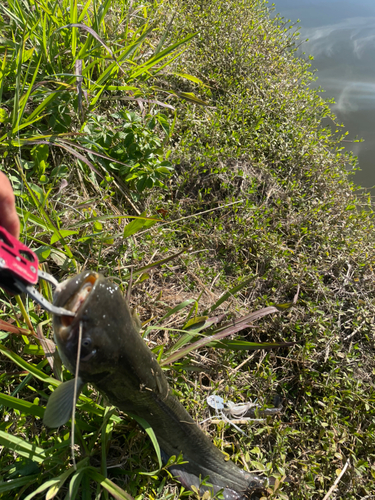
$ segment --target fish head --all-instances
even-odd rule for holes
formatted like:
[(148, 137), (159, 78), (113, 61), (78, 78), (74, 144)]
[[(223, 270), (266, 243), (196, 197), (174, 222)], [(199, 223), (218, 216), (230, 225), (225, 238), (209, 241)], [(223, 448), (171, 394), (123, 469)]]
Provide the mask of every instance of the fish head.
[[(119, 334), (123, 330), (124, 322), (130, 328), (134, 328), (130, 311), (118, 286), (97, 272), (91, 271), (86, 271), (60, 284), (56, 290), (54, 300), (54, 304), (65, 308), (75, 313), (75, 317), (65, 316), (54, 316), (53, 325), (56, 343), (61, 357), (65, 365), (73, 374), (76, 369), (80, 327), (82, 331), (81, 346), (79, 364), (79, 375), (83, 381), (92, 381), (95, 377), (113, 372), (120, 360), (121, 354), (126, 348), (124, 336)], [(122, 328), (118, 328), (120, 321)]]

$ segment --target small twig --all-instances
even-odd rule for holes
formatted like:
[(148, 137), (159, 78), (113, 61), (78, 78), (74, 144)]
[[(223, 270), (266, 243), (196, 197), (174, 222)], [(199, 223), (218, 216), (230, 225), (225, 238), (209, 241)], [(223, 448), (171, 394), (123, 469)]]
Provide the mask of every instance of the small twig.
[(74, 445), (75, 423), (75, 416), (77, 397), (77, 388), (79, 373), (80, 356), (81, 352), (82, 332), (82, 321), (80, 321), (79, 326), (78, 346), (77, 349), (77, 358), (75, 374), (75, 382), (74, 386), (73, 405), (72, 417), (71, 436), (71, 449), (73, 465), (74, 469), (77, 470), (77, 466), (76, 464), (74, 448), (75, 444)]
[[(158, 226), (159, 227), (172, 224), (184, 220), (195, 217), (199, 217), (201, 215), (218, 210), (229, 207), (236, 204), (242, 203), (244, 200), (242, 199), (228, 204), (222, 205), (219, 206), (212, 209), (207, 210), (194, 214), (169, 221), (163, 223)], [(137, 233), (137, 237), (148, 231), (148, 229), (141, 232)]]
[(78, 106), (79, 116), (81, 120), (82, 122), (84, 118), (83, 114), (82, 93), (82, 83), (83, 79), (82, 72), (82, 61), (81, 59), (77, 59), (75, 63), (76, 82), (78, 101)]
[(324, 363), (326, 363), (328, 359), (329, 355), (330, 349), (331, 344), (334, 342), (335, 338), (336, 337), (332, 337), (327, 343), (327, 345), (325, 351)]
[(58, 203), (66, 207), (80, 215), (83, 219), (84, 218), (84, 214), (78, 210), (74, 207), (66, 203), (65, 203), (58, 199), (56, 199), (56, 203)]
[(215, 277), (212, 282), (210, 287), (210, 291), (212, 291), (212, 289), (215, 283), (218, 279), (220, 276), (222, 272), (221, 270)]
[(230, 424), (231, 425), (238, 431), (246, 437), (250, 439), (251, 439), (250, 436), (249, 436), (236, 425), (233, 421), (226, 417), (226, 416), (222, 411), (220, 414), (223, 420)]
[(131, 265), (130, 268), (130, 276), (127, 291), (126, 295), (126, 299), (129, 305), (129, 302), (130, 304), (131, 295), (133, 280), (133, 265)]
[(276, 359), (280, 359), (300, 364), (304, 364), (305, 363), (302, 359), (302, 361), (293, 359), (292, 358), (288, 358), (279, 356), (275, 356)]
[[(227, 422), (231, 424), (246, 424), (249, 422), (264, 422), (267, 420), (265, 419), (257, 419), (246, 418), (242, 419), (227, 419)], [(214, 418), (210, 420), (212, 424), (218, 424), (223, 422), (223, 420), (221, 419), (216, 419)], [(206, 421), (207, 419), (204, 421), (199, 423), (202, 423)]]
[(323, 500), (328, 500), (328, 499), (331, 495), (343, 476), (350, 463), (349, 459), (348, 459), (344, 467), (339, 475), (336, 479), (335, 481), (324, 497)]
[(255, 353), (255, 352), (248, 357), (240, 364), (236, 367), (237, 368), (232, 369), (231, 374), (235, 373), (240, 369), (249, 361), (254, 357)]
[(345, 337), (344, 338), (343, 340), (345, 341), (351, 338), (360, 330), (361, 330), (362, 327), (365, 322), (365, 319), (352, 333)]

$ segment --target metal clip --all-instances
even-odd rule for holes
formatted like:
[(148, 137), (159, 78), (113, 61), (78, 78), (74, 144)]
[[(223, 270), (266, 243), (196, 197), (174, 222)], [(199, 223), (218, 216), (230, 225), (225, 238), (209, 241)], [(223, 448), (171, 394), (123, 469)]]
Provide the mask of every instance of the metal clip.
[(42, 271), (38, 270), (38, 259), (35, 253), (7, 232), (4, 228), (0, 226), (0, 287), (1, 287), (16, 295), (22, 293), (26, 293), (46, 310), (51, 313), (60, 316), (70, 316), (74, 317), (75, 313), (61, 307), (56, 307), (45, 298), (32, 286), (38, 283), (38, 279), (44, 279), (56, 287), (59, 283), (54, 277)]

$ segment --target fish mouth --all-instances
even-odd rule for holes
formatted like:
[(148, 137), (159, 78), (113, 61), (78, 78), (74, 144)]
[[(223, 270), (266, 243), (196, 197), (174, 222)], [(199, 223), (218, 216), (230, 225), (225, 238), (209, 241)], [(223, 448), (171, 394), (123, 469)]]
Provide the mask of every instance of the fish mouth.
[(54, 320), (55, 332), (58, 331), (59, 335), (62, 340), (67, 340), (70, 335), (72, 327), (80, 321), (84, 310), (84, 306), (87, 304), (90, 296), (94, 289), (96, 284), (100, 277), (99, 273), (93, 271), (89, 271), (80, 274), (75, 279), (66, 281), (60, 285), (55, 294), (54, 304), (63, 307), (71, 312), (75, 313), (75, 317), (63, 315), (58, 317), (55, 315)]

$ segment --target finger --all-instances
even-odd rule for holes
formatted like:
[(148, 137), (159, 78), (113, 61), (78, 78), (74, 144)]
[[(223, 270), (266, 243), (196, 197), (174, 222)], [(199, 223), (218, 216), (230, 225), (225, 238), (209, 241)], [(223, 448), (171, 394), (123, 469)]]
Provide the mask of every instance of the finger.
[(4, 227), (8, 232), (17, 238), (19, 237), (20, 225), (19, 219), (16, 211), (15, 202), (15, 198), (12, 187), (8, 179), (4, 173), (0, 171), (0, 225)]

